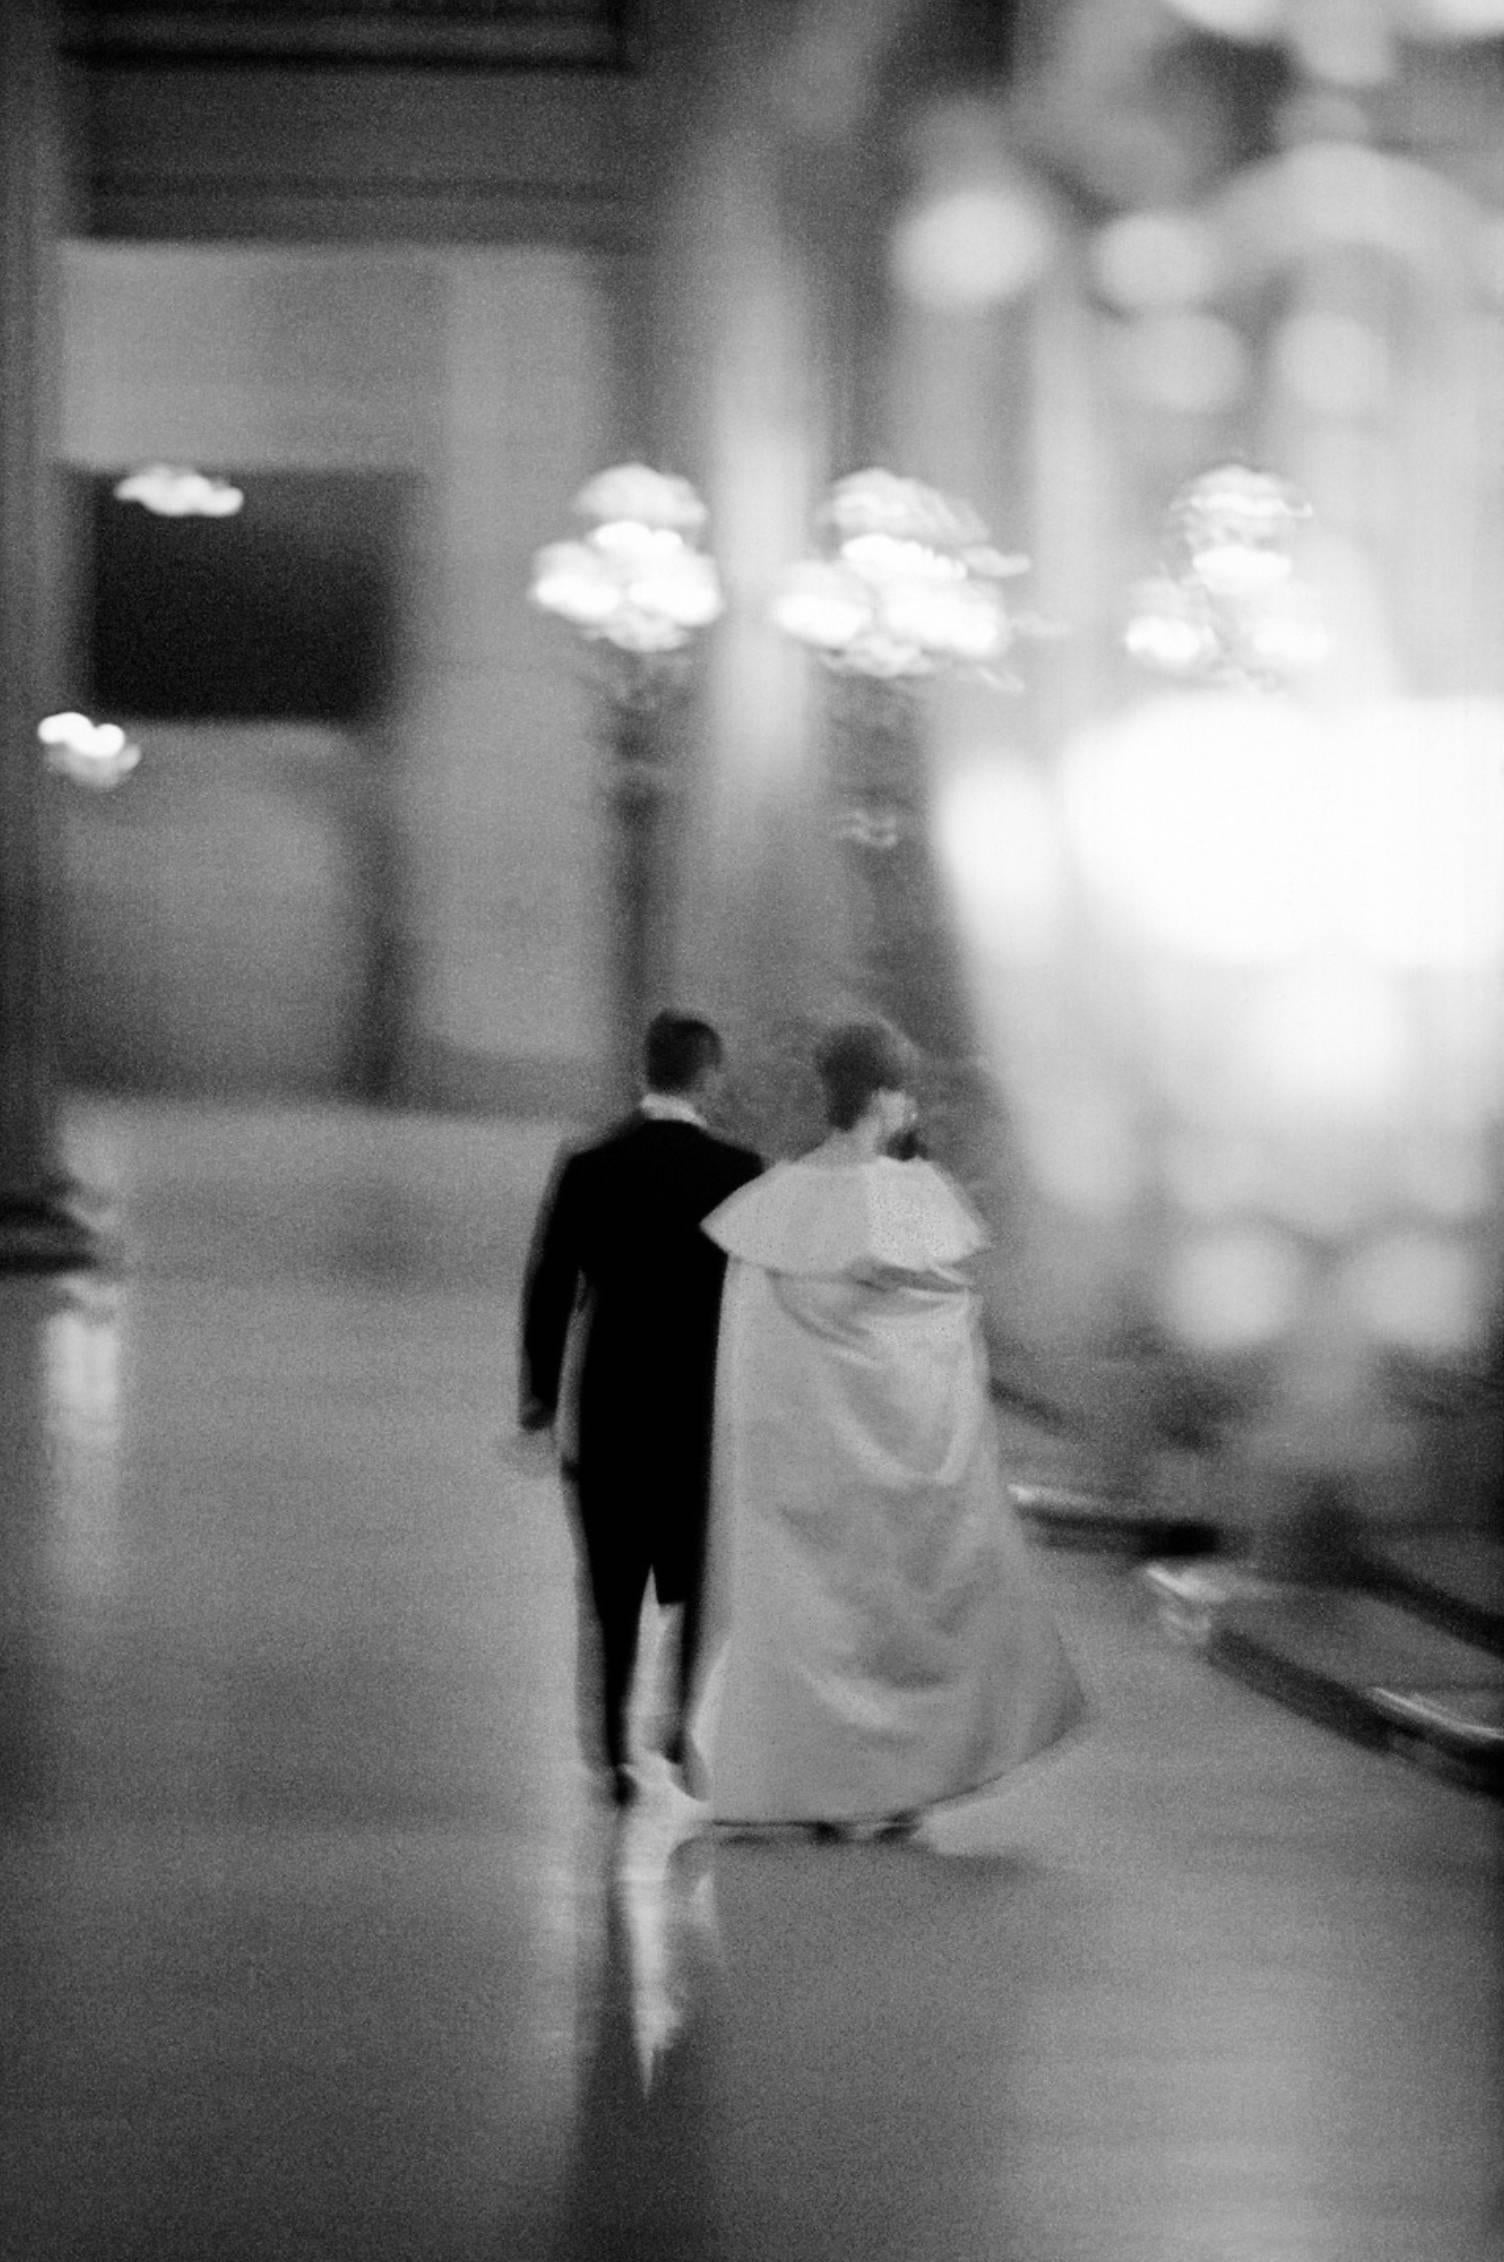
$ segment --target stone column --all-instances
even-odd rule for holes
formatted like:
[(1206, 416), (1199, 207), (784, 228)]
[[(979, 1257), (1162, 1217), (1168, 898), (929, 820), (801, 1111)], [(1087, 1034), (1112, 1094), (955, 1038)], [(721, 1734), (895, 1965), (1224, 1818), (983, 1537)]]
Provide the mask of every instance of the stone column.
[(886, 47), (912, 0), (751, 0), (735, 9), (683, 0), (668, 9), (664, 111), (696, 120), (658, 191), (651, 358), (655, 456), (694, 479), (710, 505), (712, 543), (727, 585), (728, 614), (708, 637), (691, 734), (672, 888), (676, 987), (687, 1004), (701, 1003), (727, 1030), (749, 1106), (742, 1128), (774, 1150), (788, 1147), (807, 1129), (794, 1096), (803, 1022), (853, 1005), (849, 906), (836, 837), (817, 673), (808, 655), (772, 626), (767, 606), (779, 572), (812, 546), (815, 511), (832, 476), (860, 466), (864, 354), (873, 301), (854, 287), (867, 242), (853, 211), (865, 162), (861, 138)]
[(35, 730), (57, 693), (56, 657), (62, 638), (62, 524), (48, 420), (58, 392), (55, 262), (63, 206), (64, 154), (54, 19), (48, 0), (10, 0), (0, 11), (0, 423), (0, 1270), (45, 1269), (89, 1262), (92, 1246), (61, 1170), (58, 1145), (55, 986), (61, 867), (55, 784), (41, 768)]

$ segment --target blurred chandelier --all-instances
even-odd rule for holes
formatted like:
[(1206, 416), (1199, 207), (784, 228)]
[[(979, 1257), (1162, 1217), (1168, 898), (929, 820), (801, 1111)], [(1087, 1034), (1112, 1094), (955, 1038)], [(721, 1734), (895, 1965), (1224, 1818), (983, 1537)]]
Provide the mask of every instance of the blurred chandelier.
[(1293, 550), (1298, 527), (1312, 515), (1309, 503), (1292, 485), (1271, 475), (1230, 463), (1198, 476), (1178, 492), (1168, 510), (1167, 570), (1135, 587), (1124, 643), (1132, 658), (1169, 676), (1254, 689), (1279, 689), (1320, 664), (1330, 647), (1314, 590), (1295, 576)]
[(222, 518), (236, 515), (244, 505), (244, 492), (225, 479), (209, 476), (190, 467), (154, 464), (123, 477), (112, 489), (116, 500), (136, 502), (157, 516)]
[(715, 562), (697, 546), (709, 514), (690, 482), (634, 463), (603, 471), (576, 496), (574, 511), (591, 524), (583, 537), (545, 545), (535, 556), (529, 595), (535, 605), (567, 621), (587, 638), (644, 660), (681, 650), (725, 609)]
[(79, 784), (96, 791), (112, 790), (140, 764), (141, 750), (119, 725), (109, 722), (96, 725), (84, 714), (68, 710), (48, 716), (38, 725), (37, 738), (46, 750), (47, 767)]
[(771, 603), (771, 617), (784, 632), (819, 652), (836, 671), (889, 680), (932, 676), (948, 668), (969, 667), (1008, 689), (1019, 685), (1001, 664), (1019, 634), (1037, 630), (1038, 624), (1009, 610), (1001, 582), (1028, 569), (1028, 558), (1003, 554), (990, 545), (987, 528), (972, 508), (920, 483), (878, 468), (837, 481), (818, 517), (827, 542), (822, 554), (795, 564), (782, 575)]

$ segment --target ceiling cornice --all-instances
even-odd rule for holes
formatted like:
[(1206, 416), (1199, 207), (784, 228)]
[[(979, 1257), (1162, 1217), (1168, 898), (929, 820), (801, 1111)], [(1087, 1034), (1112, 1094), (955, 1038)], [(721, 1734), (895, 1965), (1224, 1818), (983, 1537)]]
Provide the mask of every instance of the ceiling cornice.
[(260, 5), (236, 5), (233, 0), (209, 0), (209, 5), (167, 7), (123, 0), (77, 0), (62, 12), (64, 52), (86, 61), (153, 63), (160, 66), (204, 64), (402, 65), (406, 67), (626, 71), (636, 66), (628, 0), (437, 0), (313, 0), (262, 0)]

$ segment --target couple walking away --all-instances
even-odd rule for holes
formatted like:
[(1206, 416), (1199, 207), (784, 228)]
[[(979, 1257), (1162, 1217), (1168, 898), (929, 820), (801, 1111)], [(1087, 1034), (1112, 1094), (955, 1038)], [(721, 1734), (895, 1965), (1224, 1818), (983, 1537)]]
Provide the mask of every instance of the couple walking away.
[(829, 1135), (809, 1155), (762, 1172), (759, 1157), (709, 1131), (724, 1055), (706, 1022), (664, 1013), (648, 1029), (643, 1101), (620, 1127), (565, 1160), (542, 1206), (523, 1297), (521, 1422), (555, 1431), (598, 1643), (602, 1749), (618, 1804), (634, 1797), (626, 1720), (642, 1603), (650, 1576), (660, 1605), (680, 1605), (668, 1758), (707, 1794), (717, 1822), (907, 1830), (926, 1807), (979, 1790), (1058, 1741), (1083, 1715), (1082, 1691), (1035, 1582), (998, 1465), (972, 1260), (986, 1243), (981, 1225), (951, 1181), (924, 1159), (895, 1159), (914, 1142), (909, 1048), (880, 1022), (835, 1028), (818, 1050)]

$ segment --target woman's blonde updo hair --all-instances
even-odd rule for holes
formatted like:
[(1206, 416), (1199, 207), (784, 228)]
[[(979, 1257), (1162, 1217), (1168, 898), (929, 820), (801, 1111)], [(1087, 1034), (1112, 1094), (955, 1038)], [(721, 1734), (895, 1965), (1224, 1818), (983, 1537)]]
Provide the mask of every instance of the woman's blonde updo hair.
[(911, 1048), (898, 1032), (881, 1021), (860, 1021), (840, 1025), (829, 1032), (818, 1046), (815, 1063), (823, 1088), (827, 1121), (835, 1131), (848, 1131), (860, 1121), (878, 1092), (910, 1090), (915, 1066)]

